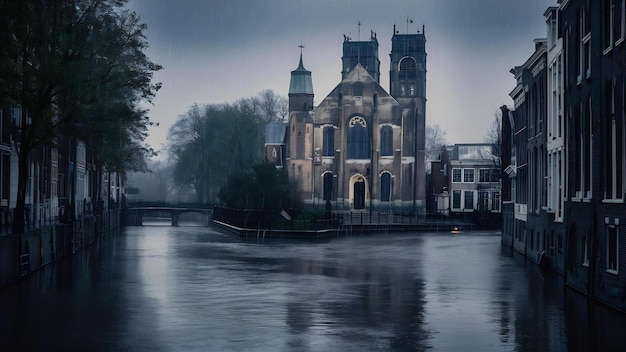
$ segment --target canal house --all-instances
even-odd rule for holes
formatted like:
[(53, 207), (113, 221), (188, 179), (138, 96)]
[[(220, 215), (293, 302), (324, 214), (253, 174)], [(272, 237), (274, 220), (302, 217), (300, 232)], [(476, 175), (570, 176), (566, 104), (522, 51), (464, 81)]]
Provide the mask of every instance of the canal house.
[(503, 106), (503, 150), (508, 149), (508, 154), (503, 160), (503, 170), (505, 174), (503, 206), (504, 224), (502, 243), (531, 260), (561, 273), (568, 286), (615, 308), (626, 311), (626, 193), (626, 113), (624, 101), (625, 92), (626, 51), (626, 0), (564, 0), (546, 10), (547, 38), (536, 41), (535, 53), (523, 65), (512, 69), (518, 83), (511, 95), (515, 103), (514, 111)]

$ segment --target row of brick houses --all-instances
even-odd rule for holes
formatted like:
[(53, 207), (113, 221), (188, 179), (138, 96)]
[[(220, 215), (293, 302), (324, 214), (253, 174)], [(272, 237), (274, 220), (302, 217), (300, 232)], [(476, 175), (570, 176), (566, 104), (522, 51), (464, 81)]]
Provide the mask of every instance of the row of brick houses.
[(502, 106), (502, 180), (503, 244), (524, 255), (528, 260), (551, 268), (562, 275), (567, 285), (595, 299), (626, 312), (626, 261), (621, 259), (626, 257), (626, 191), (626, 133), (624, 96), (626, 61), (626, 0), (564, 0), (546, 10), (547, 37), (535, 40), (535, 51), (523, 64), (512, 69), (517, 84), (510, 94), (514, 101), (514, 110)]

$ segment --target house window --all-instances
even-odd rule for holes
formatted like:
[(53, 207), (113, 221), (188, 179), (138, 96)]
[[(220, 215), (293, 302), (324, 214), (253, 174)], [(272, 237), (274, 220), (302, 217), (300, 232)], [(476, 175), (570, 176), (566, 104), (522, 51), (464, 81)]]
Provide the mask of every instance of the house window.
[(491, 181), (490, 172), (491, 174), (491, 169), (479, 169), (479, 181), (477, 182), (484, 183), (489, 182)]
[(617, 234), (618, 233), (616, 225), (611, 225), (607, 227), (607, 271), (613, 273), (618, 274), (619, 256), (619, 242)]
[(331, 172), (327, 172), (323, 174), (323, 200), (332, 200), (333, 182), (333, 175)]
[(458, 168), (453, 168), (452, 171), (452, 182), (455, 183), (460, 183), (462, 182), (461, 173), (462, 169)]
[(584, 65), (583, 66), (583, 74), (584, 72), (586, 78), (589, 78), (591, 75), (591, 58), (590, 41), (588, 36), (583, 42), (583, 48), (582, 52)]
[(591, 97), (590, 95), (588, 102), (587, 112), (584, 116), (584, 124), (585, 132), (584, 141), (585, 139), (584, 148), (584, 156), (583, 167), (585, 168), (584, 173), (584, 187), (585, 193), (584, 197), (587, 198), (591, 197), (592, 185), (592, 179), (593, 165), (594, 163), (591, 157), (592, 153), (592, 140), (593, 136), (592, 115), (592, 104)]
[(494, 192), (493, 194), (492, 209), (490, 210), (498, 212), (500, 211), (500, 201), (501, 195), (500, 197), (500, 192)]
[(384, 202), (388, 202), (391, 201), (392, 185), (391, 179), (391, 175), (389, 172), (385, 172), (383, 173), (382, 173), (380, 182), (381, 186), (380, 195), (381, 193), (380, 200), (380, 201)]
[(604, 0), (603, 16), (602, 20), (603, 26), (603, 47), (606, 50), (612, 48), (613, 40), (613, 28), (614, 24), (615, 4), (615, 0)]
[(618, 41), (624, 39), (624, 26), (626, 26), (626, 1), (624, 0), (620, 0), (619, 3), (620, 6), (617, 9), (619, 12), (616, 17), (617, 31), (615, 32), (619, 33), (619, 37)]
[(616, 114), (615, 101), (615, 88), (613, 84), (607, 81), (606, 87), (607, 91), (607, 95), (606, 108), (607, 114), (605, 126), (605, 133), (604, 137), (606, 141), (605, 162), (606, 167), (605, 178), (605, 199), (623, 199), (624, 195), (624, 157), (623, 153), (624, 143), (624, 127), (623, 114)]
[(0, 200), (2, 206), (8, 206), (9, 199), (10, 193), (10, 187), (11, 183), (10, 178), (11, 171), (10, 154), (3, 152), (0, 155), (1, 156), (0, 163), (0, 175), (1, 193)]
[(499, 182), (500, 180), (500, 170), (498, 169), (491, 169), (490, 180), (490, 182)]
[(474, 169), (463, 169), (463, 182), (466, 183), (473, 183), (474, 181)]
[(327, 126), (323, 128), (323, 143), (322, 150), (323, 156), (333, 156), (334, 154), (334, 128), (331, 126)]
[(368, 133), (367, 125), (365, 119), (360, 116), (355, 116), (349, 120), (348, 124), (347, 139), (347, 158), (354, 159), (364, 159), (369, 158), (370, 151)]
[(479, 191), (478, 194), (478, 202), (479, 200), (478, 206), (478, 210), (481, 211), (489, 211), (489, 191)]
[(461, 191), (459, 190), (453, 190), (452, 199), (452, 208), (455, 209), (460, 209), (461, 207)]
[(467, 210), (473, 210), (474, 208), (474, 192), (472, 191), (466, 190), (464, 193), (464, 209)]
[(380, 133), (380, 156), (393, 156), (393, 134), (391, 126), (386, 125), (381, 128)]
[(11, 110), (8, 108), (0, 108), (0, 143), (10, 143), (11, 129)]
[(590, 248), (589, 247), (589, 239), (585, 236), (583, 236), (582, 239), (582, 256), (583, 260), (582, 265), (585, 266), (589, 266), (589, 252)]

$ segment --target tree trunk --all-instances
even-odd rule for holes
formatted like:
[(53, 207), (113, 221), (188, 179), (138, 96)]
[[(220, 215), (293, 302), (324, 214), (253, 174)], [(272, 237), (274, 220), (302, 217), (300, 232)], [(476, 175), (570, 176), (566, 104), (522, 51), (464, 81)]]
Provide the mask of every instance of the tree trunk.
[(16, 206), (13, 215), (13, 228), (12, 230), (13, 234), (20, 234), (24, 233), (24, 224), (26, 193), (28, 181), (28, 155), (22, 155), (27, 154), (23, 148), (18, 153), (18, 180), (17, 193)]

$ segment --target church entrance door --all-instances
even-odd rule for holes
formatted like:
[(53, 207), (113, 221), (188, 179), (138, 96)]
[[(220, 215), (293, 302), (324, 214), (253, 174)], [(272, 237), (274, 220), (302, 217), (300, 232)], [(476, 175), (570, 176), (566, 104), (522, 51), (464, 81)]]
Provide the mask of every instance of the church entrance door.
[(354, 209), (364, 209), (365, 207), (365, 182), (362, 180), (358, 180), (360, 181), (355, 182), (353, 187), (354, 201)]

